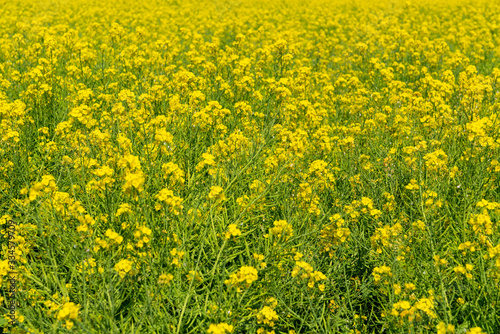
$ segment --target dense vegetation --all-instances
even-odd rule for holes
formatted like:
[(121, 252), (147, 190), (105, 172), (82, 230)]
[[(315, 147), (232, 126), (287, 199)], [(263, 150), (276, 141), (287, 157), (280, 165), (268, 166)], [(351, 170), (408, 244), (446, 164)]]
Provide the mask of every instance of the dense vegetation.
[[(389, 1), (375, 6), (369, 1), (269, 1), (251, 0), (177, 1), (13, 0), (0, 4), (0, 221), (3, 225), (1, 279), (3, 326), (8, 324), (11, 301), (9, 277), (16, 279), (16, 323), (11, 333), (414, 333), (500, 333), (500, 175), (499, 60), (500, 6), (490, 1), (405, 2)], [(8, 230), (15, 228), (15, 272), (10, 271)]]

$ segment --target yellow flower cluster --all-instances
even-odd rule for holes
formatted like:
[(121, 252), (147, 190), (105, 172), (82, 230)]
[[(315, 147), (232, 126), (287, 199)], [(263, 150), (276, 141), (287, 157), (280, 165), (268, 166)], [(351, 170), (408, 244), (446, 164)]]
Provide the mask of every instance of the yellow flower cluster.
[(466, 264), (465, 266), (457, 266), (453, 268), (453, 270), (457, 275), (460, 274), (465, 275), (467, 279), (472, 279), (472, 276), (471, 271), (473, 270), (474, 266), (470, 264)]
[(376, 283), (378, 283), (382, 281), (384, 284), (388, 284), (386, 280), (387, 279), (392, 276), (391, 268), (387, 266), (384, 265), (379, 267), (375, 267), (372, 274)]
[(66, 302), (59, 310), (56, 317), (59, 320), (66, 320), (65, 325), (66, 329), (70, 330), (74, 325), (74, 324), (73, 320), (77, 319), (80, 307), (80, 306), (72, 302)]
[(171, 182), (174, 183), (178, 182), (179, 183), (184, 184), (185, 180), (185, 173), (180, 169), (178, 165), (172, 162), (168, 162), (170, 163), (163, 164), (162, 167), (165, 177), (168, 177)]
[(230, 236), (236, 237), (240, 235), (241, 235), (241, 231), (242, 230), (238, 229), (236, 224), (231, 224), (228, 226), (228, 230), (224, 235), (226, 239), (230, 239), (232, 237)]
[(196, 165), (196, 169), (197, 171), (201, 171), (205, 166), (214, 166), (216, 165), (215, 158), (212, 154), (207, 153), (203, 153), (201, 157), (204, 159), (199, 163)]
[(293, 235), (293, 228), (291, 224), (290, 224), (285, 220), (278, 220), (273, 223), (274, 227), (270, 228), (269, 230), (269, 234), (276, 236), (276, 237), (285, 241), (289, 240)]
[(222, 201), (226, 199), (226, 198), (223, 191), (224, 191), (222, 187), (218, 186), (212, 186), (210, 189), (210, 191), (208, 197), (209, 199), (220, 200)]
[[(324, 280), (329, 279), (320, 271), (315, 271), (311, 265), (304, 261), (296, 261), (295, 266), (292, 271), (291, 275), (294, 277), (298, 276), (302, 272), (300, 278), (308, 280), (308, 287), (312, 289), (314, 287), (315, 283)], [(320, 291), (325, 291), (325, 284), (322, 283), (317, 286)]]
[(320, 241), (323, 246), (322, 251), (329, 252), (330, 256), (334, 256), (333, 255), (334, 248), (347, 241), (351, 233), (348, 227), (344, 227), (345, 221), (340, 214), (336, 214), (328, 218), (331, 223), (326, 226), (321, 230), (320, 235)]
[(164, 188), (154, 197), (160, 202), (155, 205), (155, 210), (160, 210), (164, 207), (161, 203), (162, 202), (168, 205), (169, 211), (175, 214), (176, 215), (180, 215), (181, 211), (184, 207), (182, 204), (183, 200), (183, 199), (174, 195), (173, 191), (168, 189)]
[(402, 231), (402, 227), (400, 223), (396, 223), (395, 225), (391, 226), (387, 225), (381, 228), (377, 228), (374, 233), (371, 237), (372, 248), (375, 248), (377, 253), (382, 253), (382, 248), (392, 247), (391, 239), (396, 239), (401, 232)]
[(186, 254), (184, 253), (186, 252), (177, 250), (177, 248), (173, 248), (170, 252), (170, 253), (173, 258), (171, 262), (171, 264), (176, 266), (179, 267), (181, 266), (180, 261), (183, 257)]
[(221, 323), (217, 324), (210, 324), (208, 329), (207, 332), (207, 333), (212, 334), (223, 334), (232, 333), (233, 331), (234, 326), (226, 324), (227, 323)]
[(108, 229), (105, 234), (105, 236), (109, 238), (112, 242), (116, 244), (120, 244), (123, 240), (123, 237), (121, 236), (117, 233), (110, 229)]
[(242, 291), (242, 288), (248, 288), (254, 282), (258, 280), (258, 271), (254, 267), (248, 266), (242, 266), (237, 272), (230, 275), (229, 279), (225, 280), (224, 283), (229, 286), (233, 286), (236, 287), (238, 292)]
[(33, 201), (38, 197), (44, 194), (45, 193), (53, 192), (57, 190), (58, 189), (56, 184), (55, 179), (52, 175), (43, 175), (41, 181), (36, 183), (30, 188), (29, 193), (29, 201)]
[(140, 248), (144, 247), (144, 243), (145, 245), (151, 241), (150, 236), (152, 233), (151, 229), (145, 226), (139, 226), (135, 232), (134, 233), (134, 237), (137, 241), (136, 247)]
[(262, 323), (267, 325), (271, 327), (272, 327), (276, 324), (274, 322), (278, 320), (278, 315), (274, 310), (274, 309), (268, 306), (264, 306), (259, 312), (257, 315), (257, 323), (260, 324)]
[(426, 315), (432, 319), (438, 317), (434, 311), (434, 307), (435, 309), (433, 298), (430, 298), (422, 298), (416, 301), (417, 302), (413, 305), (409, 302), (404, 300), (393, 304), (393, 307), (391, 313), (394, 316), (402, 318), (407, 317), (409, 322), (418, 321), (422, 321), (422, 315)]
[(161, 274), (158, 279), (158, 284), (162, 285), (164, 284), (168, 285), (173, 279), (173, 275), (171, 274)]
[(436, 327), (437, 331), (437, 334), (440, 334), (455, 333), (455, 326), (451, 324), (446, 325), (444, 322), (440, 322)]
[(133, 274), (134, 270), (134, 263), (131, 261), (127, 259), (122, 259), (124, 260), (120, 260), (114, 267), (114, 270), (119, 274), (121, 278), (123, 278), (128, 274)]

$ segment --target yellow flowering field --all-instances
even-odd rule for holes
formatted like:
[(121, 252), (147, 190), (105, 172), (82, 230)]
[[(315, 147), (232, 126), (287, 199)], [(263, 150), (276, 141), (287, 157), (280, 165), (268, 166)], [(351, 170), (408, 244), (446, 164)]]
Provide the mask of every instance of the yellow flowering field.
[(45, 0), (8, 0), (0, 4), (0, 214), (2, 255), (0, 259), (0, 327), (11, 333), (256, 333), (260, 334), (327, 333), (500, 333), (500, 3), (493, 1), (427, 1), (261, 0), (151, 0), (147, 1)]

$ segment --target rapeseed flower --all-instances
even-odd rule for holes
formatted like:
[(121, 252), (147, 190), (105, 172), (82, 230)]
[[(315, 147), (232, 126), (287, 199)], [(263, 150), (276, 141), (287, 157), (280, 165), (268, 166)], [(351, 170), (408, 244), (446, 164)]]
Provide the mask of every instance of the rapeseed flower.
[(227, 323), (221, 323), (217, 324), (210, 324), (208, 329), (207, 332), (207, 333), (212, 334), (223, 334), (232, 333), (233, 331), (234, 326), (226, 324)]
[(254, 282), (258, 279), (258, 271), (254, 267), (248, 266), (242, 266), (237, 272), (230, 275), (229, 279), (224, 281), (225, 284), (229, 286), (233, 286), (237, 287), (237, 291), (240, 292), (242, 288), (248, 288)]
[(121, 278), (124, 278), (127, 274), (132, 272), (133, 266), (133, 262), (127, 259), (124, 259), (120, 261), (114, 266), (114, 270), (119, 274)]

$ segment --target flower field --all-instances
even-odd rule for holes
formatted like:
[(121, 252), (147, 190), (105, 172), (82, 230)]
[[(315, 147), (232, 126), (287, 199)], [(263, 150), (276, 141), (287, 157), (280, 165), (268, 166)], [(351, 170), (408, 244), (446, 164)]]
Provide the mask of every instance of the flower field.
[(107, 1), (85, 0), (11, 0), (0, 5), (0, 214), (2, 254), (0, 260), (0, 326), (10, 333), (261, 333), (438, 333), (500, 334), (500, 4), (493, 1), (387, 1), (375, 5), (372, 1), (316, 0)]

